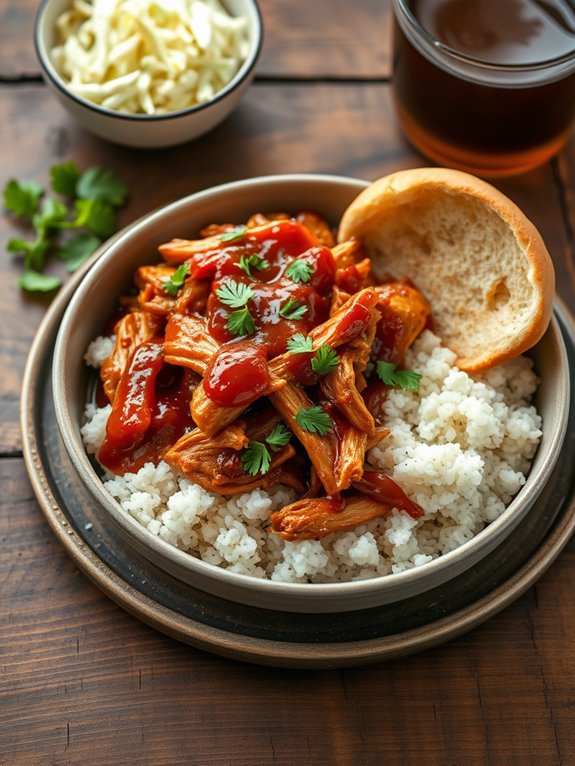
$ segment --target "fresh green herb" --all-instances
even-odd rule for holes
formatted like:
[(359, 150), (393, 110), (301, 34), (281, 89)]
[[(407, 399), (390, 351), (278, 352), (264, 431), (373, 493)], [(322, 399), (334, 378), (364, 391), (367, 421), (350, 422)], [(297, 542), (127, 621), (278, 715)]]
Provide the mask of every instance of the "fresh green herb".
[(226, 325), (228, 329), (232, 334), (240, 336), (253, 334), (255, 331), (255, 322), (247, 307), (244, 306), (244, 308), (238, 309), (229, 314)]
[(384, 361), (378, 361), (376, 367), (377, 375), (384, 384), (412, 391), (417, 391), (422, 375), (416, 372), (409, 370), (397, 370), (395, 364)]
[(333, 422), (331, 418), (321, 406), (317, 405), (307, 409), (302, 408), (296, 413), (295, 418), (296, 423), (304, 430), (324, 436), (333, 426)]
[(286, 347), (289, 352), (293, 354), (309, 353), (313, 351), (313, 342), (311, 337), (305, 336), (301, 333), (297, 333), (287, 341)]
[(243, 283), (238, 283), (233, 280), (229, 280), (216, 290), (216, 294), (222, 303), (232, 308), (241, 308), (245, 306), (250, 299), (254, 297), (254, 291), (250, 286)]
[(305, 283), (309, 282), (314, 272), (313, 266), (307, 262), (301, 259), (296, 259), (289, 264), (285, 271), (285, 275), (293, 281), (297, 283)]
[(339, 363), (338, 353), (327, 345), (322, 345), (317, 351), (311, 362), (312, 370), (319, 375), (325, 375), (336, 369)]
[(240, 239), (244, 236), (247, 231), (247, 226), (243, 225), (238, 227), (223, 234), (219, 237), (220, 241), (224, 242), (228, 242), (235, 241)]
[(248, 256), (242, 255), (239, 262), (234, 265), (242, 270), (250, 277), (253, 275), (251, 269), (254, 268), (258, 270), (262, 270), (269, 267), (269, 262), (256, 254), (252, 254)]
[(275, 451), (288, 444), (291, 438), (291, 433), (283, 423), (278, 423), (266, 438), (267, 444)]
[(301, 318), (308, 312), (308, 307), (301, 303), (295, 299), (289, 299), (280, 309), (279, 314), (287, 319), (296, 320)]
[(12, 178), (6, 185), (3, 192), (3, 202), (6, 209), (18, 216), (25, 217), (31, 217), (37, 210), (40, 198), (44, 192), (43, 187), (33, 181), (18, 181)]
[(183, 286), (186, 277), (190, 272), (190, 263), (185, 262), (180, 264), (170, 278), (163, 281), (162, 286), (165, 291), (171, 296), (175, 297)]
[[(266, 474), (271, 464), (271, 456), (266, 444), (258, 441), (249, 440), (248, 446), (242, 454), (241, 459), (242, 465), (245, 471), (253, 476), (259, 473)], [(283, 423), (278, 423), (266, 438), (266, 442), (273, 451), (277, 451), (290, 442), (291, 433)]]
[(101, 239), (90, 233), (81, 233), (64, 244), (59, 253), (60, 259), (65, 262), (67, 271), (73, 272), (89, 258), (101, 244)]
[[(23, 290), (44, 292), (56, 289), (61, 283), (59, 277), (42, 275), (49, 255), (55, 255), (65, 262), (68, 272), (77, 269), (100, 245), (102, 239), (110, 236), (116, 229), (116, 211), (126, 200), (128, 187), (111, 171), (93, 167), (82, 173), (74, 162), (53, 165), (50, 169), (50, 187), (53, 192), (66, 198), (66, 202), (46, 194), (42, 186), (33, 181), (9, 180), (3, 190), (3, 201), (5, 209), (22, 219), (23, 223), (29, 225), (34, 235), (31, 239), (16, 237), (9, 240), (7, 247), (8, 251), (22, 256), (24, 271), (19, 283)], [(78, 235), (62, 242), (60, 233), (66, 230), (76, 230)]]
[(244, 451), (241, 456), (241, 461), (245, 472), (253, 476), (259, 473), (265, 474), (269, 469), (271, 462), (271, 458), (268, 450), (263, 443), (256, 441), (249, 441), (248, 447)]

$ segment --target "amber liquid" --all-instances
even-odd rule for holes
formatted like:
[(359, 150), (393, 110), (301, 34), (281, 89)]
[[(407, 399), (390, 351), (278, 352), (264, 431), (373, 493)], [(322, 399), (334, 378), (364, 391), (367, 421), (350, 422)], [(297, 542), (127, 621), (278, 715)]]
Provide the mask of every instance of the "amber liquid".
[[(546, 83), (543, 71), (525, 87), (504, 87), (498, 84), (478, 82), (450, 71), (418, 50), (407, 38), (396, 19), (394, 34), (394, 93), (398, 115), (408, 139), (428, 157), (442, 164), (456, 167), (487, 176), (505, 175), (524, 171), (546, 161), (560, 149), (569, 135), (575, 115), (575, 71), (562, 79)], [(531, 65), (564, 55), (575, 56), (575, 10), (567, 0), (548, 0), (545, 4), (529, 0), (411, 0), (407, 4), (420, 25), (441, 42), (466, 55), (494, 65)]]

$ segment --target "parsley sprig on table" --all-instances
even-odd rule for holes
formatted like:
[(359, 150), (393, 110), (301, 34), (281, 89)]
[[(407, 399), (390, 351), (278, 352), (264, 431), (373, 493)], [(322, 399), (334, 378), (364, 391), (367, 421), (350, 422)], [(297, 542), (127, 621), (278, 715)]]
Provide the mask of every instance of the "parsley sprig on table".
[(220, 301), (231, 308), (236, 309), (229, 314), (226, 325), (228, 330), (233, 334), (240, 336), (253, 334), (255, 331), (255, 322), (247, 306), (248, 301), (254, 297), (254, 291), (250, 286), (243, 283), (239, 283), (233, 280), (229, 280), (215, 291)]
[(376, 370), (378, 376), (383, 383), (387, 385), (400, 388), (411, 391), (418, 391), (422, 375), (412, 370), (398, 370), (394, 364), (386, 361), (377, 361)]
[(277, 451), (287, 444), (291, 438), (291, 433), (283, 423), (278, 423), (266, 438), (264, 443), (258, 441), (250, 440), (248, 446), (242, 454), (241, 459), (242, 465), (247, 474), (254, 476), (259, 473), (266, 474), (271, 464), (271, 456), (268, 446), (273, 451)]
[[(5, 208), (32, 230), (33, 238), (13, 237), (7, 244), (8, 251), (23, 257), (23, 272), (19, 279), (19, 285), (24, 291), (47, 292), (57, 289), (63, 280), (55, 276), (43, 273), (49, 256), (53, 254), (65, 263), (66, 269), (71, 272), (76, 270), (116, 228), (117, 209), (125, 203), (127, 196), (127, 187), (112, 171), (93, 166), (82, 172), (74, 162), (68, 162), (53, 166), (50, 170), (50, 190), (60, 197), (48, 196), (45, 189), (34, 181), (10, 179), (3, 189), (3, 203)], [(62, 234), (68, 229), (77, 232), (74, 237), (63, 240)]]

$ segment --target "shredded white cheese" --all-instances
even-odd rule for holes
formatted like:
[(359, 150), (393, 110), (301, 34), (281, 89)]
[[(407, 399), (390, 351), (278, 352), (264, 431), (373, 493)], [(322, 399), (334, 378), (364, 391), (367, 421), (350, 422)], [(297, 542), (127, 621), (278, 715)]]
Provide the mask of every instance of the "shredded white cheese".
[(51, 50), (53, 65), (67, 83), (72, 93), (115, 111), (136, 114), (164, 114), (207, 102), (233, 79), (248, 55), (247, 19), (230, 16), (218, 0), (73, 0), (70, 10), (64, 12), (57, 20), (58, 45)]

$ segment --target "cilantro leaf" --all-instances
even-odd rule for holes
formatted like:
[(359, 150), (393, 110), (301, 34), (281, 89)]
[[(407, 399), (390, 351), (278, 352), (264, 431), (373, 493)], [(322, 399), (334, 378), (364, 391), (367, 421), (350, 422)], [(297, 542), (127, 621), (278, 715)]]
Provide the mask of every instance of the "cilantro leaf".
[(296, 423), (304, 430), (324, 436), (333, 426), (333, 422), (331, 418), (321, 406), (317, 405), (307, 409), (303, 408), (299, 409), (295, 416)]
[(242, 270), (250, 277), (252, 276), (251, 268), (255, 268), (258, 270), (262, 270), (269, 267), (269, 262), (256, 254), (252, 254), (248, 256), (242, 255), (239, 262), (235, 264), (236, 267)]
[(309, 282), (314, 272), (314, 267), (303, 259), (294, 259), (287, 267), (284, 274), (293, 281), (297, 283), (305, 283)]
[(43, 188), (37, 183), (33, 181), (19, 181), (11, 178), (6, 184), (3, 191), (3, 203), (5, 208), (18, 216), (27, 217), (31, 217), (37, 210), (40, 198), (44, 192)]
[(339, 363), (338, 353), (327, 345), (322, 345), (317, 351), (311, 362), (312, 370), (319, 375), (325, 375), (336, 369)]
[(162, 286), (165, 291), (171, 296), (175, 297), (182, 287), (183, 287), (186, 276), (190, 273), (190, 263), (186, 262), (180, 264), (170, 278), (163, 281)]
[(235, 310), (229, 314), (226, 324), (227, 329), (233, 334), (240, 336), (253, 334), (255, 331), (255, 322), (247, 307), (244, 306), (243, 308)]
[(292, 354), (309, 353), (313, 352), (313, 342), (311, 337), (305, 336), (301, 333), (296, 333), (293, 337), (288, 340), (286, 346), (287, 350)]
[(291, 438), (291, 433), (281, 421), (274, 428), (266, 438), (266, 443), (275, 451), (288, 444)]
[(412, 391), (418, 391), (422, 375), (414, 371), (408, 370), (397, 370), (395, 364), (381, 360), (377, 362), (376, 369), (377, 375), (384, 384)]
[(44, 239), (37, 239), (33, 241), (29, 241), (18, 238), (11, 238), (7, 244), (7, 251), (15, 253), (24, 254), (24, 263), (25, 267), (33, 267), (39, 269), (43, 266), (48, 245), (48, 241)]
[(60, 287), (61, 281), (58, 277), (46, 275), (32, 269), (25, 269), (18, 281), (20, 288), (30, 292), (50, 292)]
[(241, 461), (245, 472), (253, 476), (259, 473), (265, 474), (269, 469), (271, 462), (271, 458), (267, 447), (261, 442), (249, 440), (248, 447), (242, 452)]
[(247, 226), (243, 225), (226, 232), (219, 237), (220, 241), (224, 242), (228, 242), (238, 240), (244, 236), (247, 231)]
[(66, 262), (66, 269), (70, 272), (77, 270), (96, 250), (101, 245), (101, 240), (93, 234), (85, 233), (81, 233), (68, 241), (58, 252), (58, 257), (62, 260)]
[(254, 297), (254, 291), (250, 286), (243, 283), (238, 283), (233, 280), (229, 280), (215, 291), (221, 302), (232, 308), (239, 308), (244, 307), (249, 300)]
[(59, 200), (50, 197), (44, 199), (40, 208), (34, 215), (32, 221), (39, 237), (43, 237), (51, 229), (59, 228), (66, 221), (68, 214), (68, 210), (65, 204)]
[(77, 216), (75, 221), (71, 222), (71, 227), (78, 228), (85, 227), (95, 235), (104, 238), (111, 236), (116, 229), (116, 214), (112, 205), (100, 199), (83, 199), (76, 199), (75, 205)]
[(308, 312), (308, 307), (301, 303), (295, 299), (289, 299), (280, 309), (279, 314), (287, 319), (297, 320), (303, 317)]
[(104, 202), (113, 207), (118, 207), (124, 204), (127, 198), (128, 190), (126, 186), (123, 182), (113, 171), (100, 168), (101, 167), (90, 167), (79, 178), (76, 185), (76, 196), (82, 199), (99, 201)]
[(77, 185), (80, 178), (80, 171), (77, 165), (73, 162), (68, 162), (52, 166), (50, 170), (51, 182), (51, 187), (53, 191), (67, 197), (77, 197), (76, 191)]

